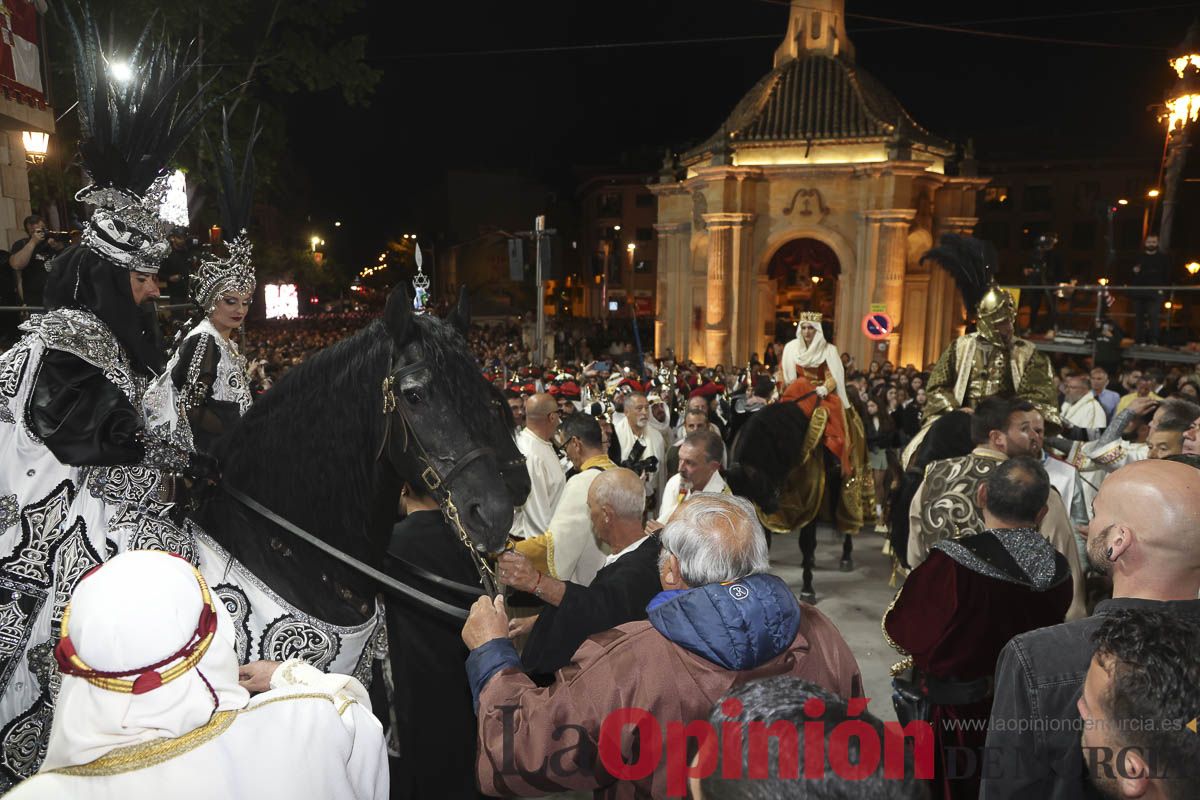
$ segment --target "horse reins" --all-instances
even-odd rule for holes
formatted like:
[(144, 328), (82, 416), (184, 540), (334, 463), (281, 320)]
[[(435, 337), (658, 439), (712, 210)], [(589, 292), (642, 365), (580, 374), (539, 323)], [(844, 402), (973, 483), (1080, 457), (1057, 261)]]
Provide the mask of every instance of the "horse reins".
[[(409, 414), (410, 410), (402, 395), (396, 398), (395, 387), (398, 380), (426, 367), (422, 360), (393, 371), (382, 381), (383, 409), (385, 420), (384, 435), (376, 455), (376, 461), (385, 455), (392, 436), (392, 416), (399, 416), (403, 442), (403, 452), (408, 452), (410, 445), (415, 444), (417, 460), (426, 466), (421, 472), (421, 479), (426, 489), (436, 501), (460, 542), (468, 550), (480, 579), (481, 589), (454, 582), (402, 560), (401, 565), (422, 578), (461, 594), (496, 596), (497, 592), (494, 571), (474, 547), (462, 522), (449, 485), (450, 481), (468, 465), (481, 458), (495, 455), (494, 449), (486, 446), (475, 448), (458, 458), (444, 457), (438, 460), (451, 463), (450, 469), (443, 473), (418, 436)], [(222, 483), (222, 489), (241, 504), (304, 541), (393, 591), (459, 620), (466, 620), (467, 611), (426, 594), (353, 557), (296, 525), (232, 486)], [(524, 457), (503, 463), (500, 471), (524, 465)]]

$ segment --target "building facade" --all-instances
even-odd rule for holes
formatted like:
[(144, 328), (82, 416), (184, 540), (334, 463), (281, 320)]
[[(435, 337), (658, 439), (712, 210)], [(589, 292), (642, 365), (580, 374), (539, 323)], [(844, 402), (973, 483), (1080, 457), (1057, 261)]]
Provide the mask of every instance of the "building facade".
[[(824, 314), (838, 346), (862, 364), (874, 357), (921, 365), (932, 362), (952, 339), (962, 318), (956, 287), (945, 271), (920, 264), (919, 257), (944, 232), (973, 233), (976, 198), (988, 179), (972, 176), (968, 157), (953, 176), (946, 170), (955, 147), (919, 126), (885, 87), (855, 64), (853, 47), (845, 33), (843, 0), (792, 0), (786, 37), (775, 53), (774, 68), (750, 90), (712, 137), (696, 148), (668, 159), (651, 190), (658, 198), (656, 322), (657, 352), (710, 365), (742, 363), (783, 334), (790, 336), (798, 312), (817, 309)], [(882, 309), (892, 320), (893, 328), (883, 343), (870, 340), (862, 325), (865, 314)]]
[(648, 176), (641, 173), (615, 173), (591, 176), (581, 184), (578, 191), (580, 214), (579, 235), (580, 273), (568, 289), (577, 316), (596, 318), (637, 315), (648, 318), (655, 313), (656, 270), (658, 242), (655, 227), (657, 215), (657, 199), (647, 186)]

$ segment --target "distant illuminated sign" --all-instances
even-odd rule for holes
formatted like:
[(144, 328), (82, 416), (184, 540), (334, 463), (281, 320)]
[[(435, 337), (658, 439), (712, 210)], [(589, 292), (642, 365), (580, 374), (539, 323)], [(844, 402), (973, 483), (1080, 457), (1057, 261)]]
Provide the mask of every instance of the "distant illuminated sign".
[(266, 314), (267, 319), (282, 318), (294, 318), (298, 316), (298, 298), (297, 287), (293, 284), (267, 284), (265, 288)]

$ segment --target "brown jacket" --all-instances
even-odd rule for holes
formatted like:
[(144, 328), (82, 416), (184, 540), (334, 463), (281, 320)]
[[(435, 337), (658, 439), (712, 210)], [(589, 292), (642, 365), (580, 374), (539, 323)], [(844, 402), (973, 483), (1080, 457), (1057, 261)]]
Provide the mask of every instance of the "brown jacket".
[[(734, 686), (752, 680), (782, 675), (805, 679), (845, 697), (862, 695), (861, 675), (856, 660), (837, 628), (817, 609), (803, 605), (799, 630), (788, 650), (749, 671), (729, 671), (667, 639), (647, 621), (631, 622), (592, 637), (579, 648), (572, 664), (557, 672), (555, 684), (540, 689), (519, 670), (505, 669), (493, 676), (480, 694), (477, 774), (482, 792), (500, 796), (539, 796), (567, 790), (592, 790), (596, 798), (666, 797), (667, 723), (706, 719), (717, 699)], [(659, 723), (661, 746), (656, 768), (642, 781), (618, 781), (604, 769), (599, 753), (600, 726), (613, 711), (632, 708), (646, 710)], [(626, 763), (634, 763), (635, 727), (629, 723), (620, 730), (620, 749)], [(654, 756), (653, 741), (640, 743), (639, 758)], [(695, 739), (686, 742), (694, 750)]]

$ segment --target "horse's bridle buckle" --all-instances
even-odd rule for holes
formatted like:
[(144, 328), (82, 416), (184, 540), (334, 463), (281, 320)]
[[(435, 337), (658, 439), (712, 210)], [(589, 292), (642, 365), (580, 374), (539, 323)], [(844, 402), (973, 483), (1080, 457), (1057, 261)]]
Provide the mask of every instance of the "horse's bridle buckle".
[(422, 473), (422, 478), (430, 492), (437, 491), (442, 485), (441, 478), (433, 466), (428, 466)]

